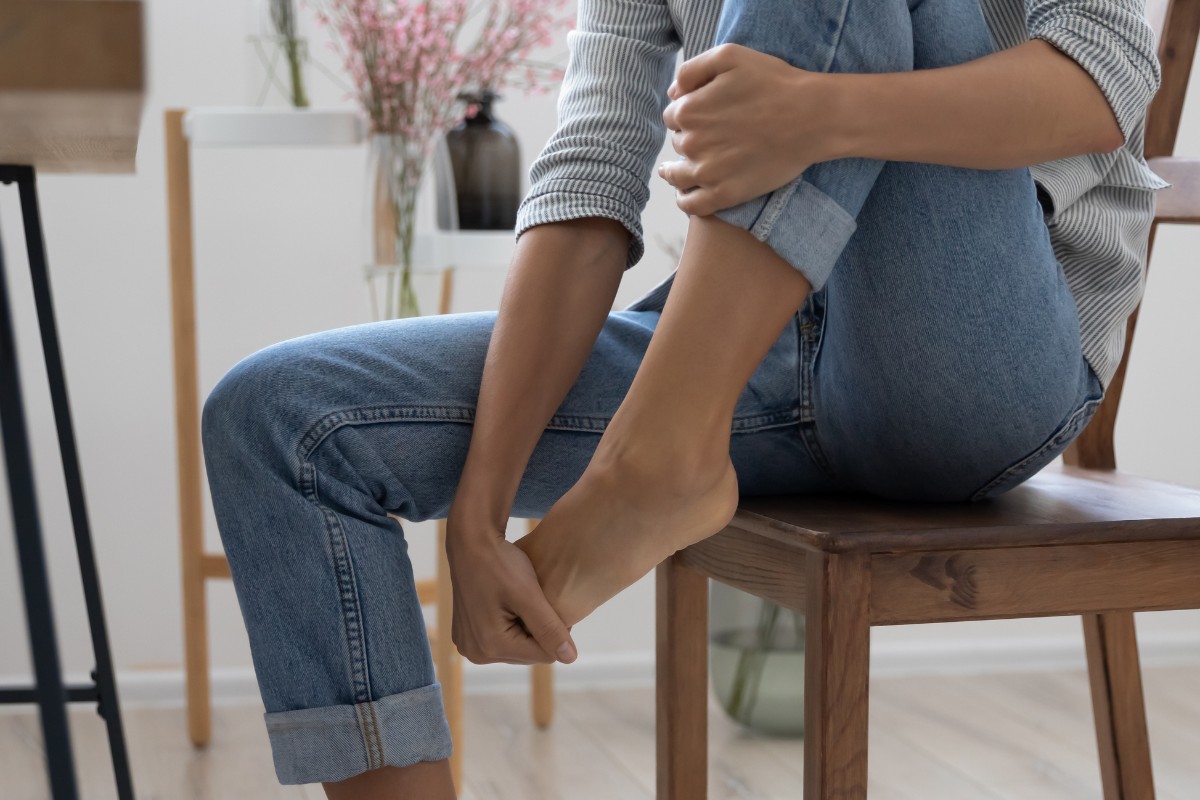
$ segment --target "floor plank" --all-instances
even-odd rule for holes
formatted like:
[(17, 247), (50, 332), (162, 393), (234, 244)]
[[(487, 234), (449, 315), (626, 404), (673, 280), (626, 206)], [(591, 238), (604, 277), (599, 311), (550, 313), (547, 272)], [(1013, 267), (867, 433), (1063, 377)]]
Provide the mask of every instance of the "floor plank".
[[(871, 800), (1041, 800), (1100, 797), (1100, 787), (1087, 684), (1083, 672), (954, 677), (889, 678), (872, 681), (869, 788)], [(526, 695), (471, 696), (466, 705), (466, 800), (649, 800), (654, 787), (653, 694), (649, 689), (560, 692), (556, 722), (548, 732), (533, 728)], [(259, 707), (239, 706), (215, 709), (213, 746), (196, 753), (186, 740), (183, 712), (177, 709), (127, 708), (126, 721), (139, 797), (160, 800), (319, 800), (318, 787), (281, 787), (275, 781)], [(1145, 681), (1155, 771), (1160, 800), (1197, 800), (1200, 792), (1200, 666), (1146, 670)], [(715, 800), (791, 800), (800, 796), (802, 742), (751, 735), (726, 719), (714, 703), (710, 708), (710, 797)], [(6, 800), (46, 800), (37, 718), (29, 711), (0, 712), (0, 796)], [(102, 723), (93, 712), (79, 707), (71, 715), (84, 798), (99, 800), (114, 797)]]

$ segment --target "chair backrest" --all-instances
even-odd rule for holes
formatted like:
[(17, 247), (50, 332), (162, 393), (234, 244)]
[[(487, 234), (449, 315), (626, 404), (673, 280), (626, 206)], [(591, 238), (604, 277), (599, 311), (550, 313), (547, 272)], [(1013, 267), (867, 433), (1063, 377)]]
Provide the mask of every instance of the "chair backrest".
[[(1162, 84), (1148, 111), (1144, 151), (1147, 158), (1167, 157), (1173, 155), (1200, 30), (1200, 0), (1147, 0), (1147, 15), (1157, 37), (1159, 59), (1162, 67)], [(1113, 440), (1115, 425), (1138, 315), (1136, 310), (1127, 322), (1127, 334), (1124, 354), (1107, 392), (1105, 400), (1091, 422), (1064, 455), (1067, 463), (1092, 469), (1113, 470), (1116, 464)], [(1151, 227), (1149, 253), (1152, 248), (1158, 222)]]

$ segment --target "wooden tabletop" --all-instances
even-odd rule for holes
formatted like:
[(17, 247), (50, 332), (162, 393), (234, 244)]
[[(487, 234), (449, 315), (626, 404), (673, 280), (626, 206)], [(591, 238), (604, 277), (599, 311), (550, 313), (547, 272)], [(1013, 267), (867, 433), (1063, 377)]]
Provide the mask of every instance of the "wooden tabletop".
[(45, 172), (133, 172), (144, 94), (143, 33), (142, 1), (138, 0), (0, 0), (0, 163), (32, 165)]

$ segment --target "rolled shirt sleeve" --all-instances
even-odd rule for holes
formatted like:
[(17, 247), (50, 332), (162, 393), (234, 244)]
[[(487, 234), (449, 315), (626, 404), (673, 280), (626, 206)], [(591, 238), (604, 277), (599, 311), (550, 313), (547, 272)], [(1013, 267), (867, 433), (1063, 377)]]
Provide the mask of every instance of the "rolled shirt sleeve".
[(644, 253), (641, 216), (649, 196), (649, 179), (666, 133), (661, 117), (680, 44), (666, 0), (580, 0), (577, 29), (568, 34), (570, 57), (558, 103), (558, 128), (530, 169), (531, 188), (518, 210), (516, 236), (536, 225), (588, 217), (604, 217), (620, 222), (631, 234), (627, 267), (636, 263)]
[(1029, 37), (1044, 40), (1075, 61), (1091, 75), (1108, 101), (1123, 135), (1128, 142), (1142, 122), (1146, 107), (1161, 83), (1160, 66), (1156, 56), (1153, 31), (1146, 20), (1145, 0), (1025, 0)]

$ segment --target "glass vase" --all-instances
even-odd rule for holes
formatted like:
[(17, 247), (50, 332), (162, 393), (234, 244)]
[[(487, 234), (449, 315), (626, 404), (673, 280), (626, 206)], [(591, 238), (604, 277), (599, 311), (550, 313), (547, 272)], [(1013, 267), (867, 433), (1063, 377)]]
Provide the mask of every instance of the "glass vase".
[(308, 39), (302, 35), (299, 11), (300, 0), (259, 0), (254, 8), (254, 34), (249, 37), (261, 74), (258, 78), (259, 88), (254, 103), (264, 106), (273, 95), (294, 108), (308, 108), (308, 89), (304, 80), (309, 65)]
[[(447, 268), (428, 247), (420, 260), (417, 253), (418, 213), (422, 199), (423, 177), (431, 169), (440, 175), (451, 171), (444, 141), (439, 137), (429, 141), (420, 141), (404, 135), (375, 133), (369, 139), (366, 215), (368, 234), (368, 255), (366, 272), (374, 316), (378, 319), (394, 319), (441, 312), (440, 290), (434, 291), (423, 286), (443, 275)], [(438, 181), (437, 192), (453, 191), (453, 177)], [(457, 225), (456, 214), (451, 213), (448, 227), (453, 230)]]
[(750, 729), (773, 735), (802, 737), (804, 729), (804, 673), (805, 621), (803, 615), (714, 581), (710, 591), (710, 672), (717, 697), (722, 707), (731, 718)]
[[(445, 136), (453, 174), (455, 191), (449, 196), (456, 199), (458, 227), (464, 230), (512, 230), (515, 226), (518, 207), (522, 198), (520, 151), (517, 139), (513, 131), (495, 116), (492, 105), (499, 98), (494, 92), (466, 93), (459, 96), (473, 112)], [(445, 212), (439, 207), (439, 219), (445, 219)]]
[[(453, 268), (448, 266), (434, 266), (418, 263), (409, 270), (407, 283), (412, 305), (418, 313), (409, 316), (449, 313), (449, 304), (452, 288), (450, 284), (453, 274)], [(388, 291), (395, 293), (397, 287), (403, 285), (402, 265), (368, 265), (365, 272), (371, 316), (374, 321), (397, 318), (395, 314), (387, 314)]]

